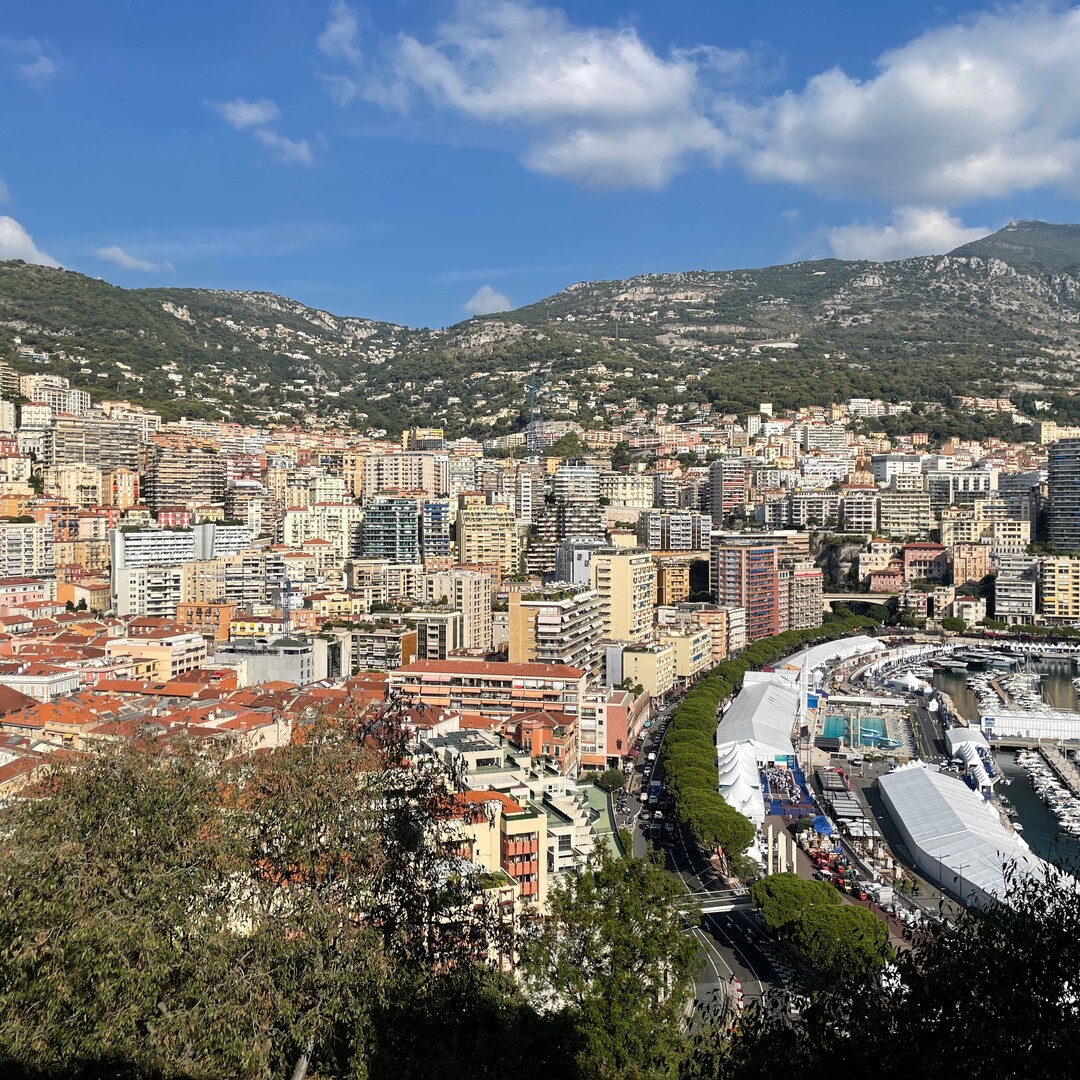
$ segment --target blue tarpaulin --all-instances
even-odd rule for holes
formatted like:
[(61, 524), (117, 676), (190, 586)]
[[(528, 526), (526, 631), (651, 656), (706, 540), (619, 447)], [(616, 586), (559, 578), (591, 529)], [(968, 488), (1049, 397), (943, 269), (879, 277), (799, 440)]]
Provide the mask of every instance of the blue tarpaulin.
[(827, 819), (822, 814), (814, 818), (813, 826), (816, 832), (821, 835), (828, 836), (833, 835), (834, 831), (833, 827)]

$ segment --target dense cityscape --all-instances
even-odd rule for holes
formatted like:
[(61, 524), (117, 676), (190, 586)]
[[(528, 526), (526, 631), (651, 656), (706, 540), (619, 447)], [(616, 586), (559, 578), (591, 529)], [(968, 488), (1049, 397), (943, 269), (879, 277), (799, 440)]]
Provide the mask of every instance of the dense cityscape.
[(761, 1080), (1072, 1077), (1080, 1050), (1080, 225), (1074, 225), (1080, 117), (1080, 7), (1030, 1), (971, 10), (950, 0), (829, 12), (802, 4), (626, 6), (613, 0), (411, 0), (409, 4), (85, 5), (59, 0), (6, 12), (0, 23), (0, 1077), (62, 1080)]

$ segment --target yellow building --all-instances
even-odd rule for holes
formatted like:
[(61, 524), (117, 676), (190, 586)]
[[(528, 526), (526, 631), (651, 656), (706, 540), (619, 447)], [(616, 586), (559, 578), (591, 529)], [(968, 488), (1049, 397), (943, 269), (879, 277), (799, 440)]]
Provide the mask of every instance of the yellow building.
[(681, 682), (691, 681), (712, 664), (712, 633), (710, 629), (702, 628), (680, 632), (672, 631), (661, 633), (658, 638), (661, 645), (670, 645), (674, 650), (674, 662), (675, 678)]
[(586, 671), (591, 680), (599, 677), (602, 664), (601, 642), (604, 628), (603, 605), (596, 591), (579, 587), (525, 594), (515, 591), (510, 594), (508, 606), (508, 659), (510, 663), (528, 663), (563, 664)]
[(656, 570), (656, 605), (669, 606), (686, 600), (690, 594), (690, 565), (687, 559), (658, 559)]
[(495, 878), (504, 873), (516, 887), (514, 896), (531, 909), (545, 909), (547, 900), (547, 815), (530, 803), (523, 803), (506, 794), (492, 790), (465, 791), (459, 797), (463, 807), (473, 811), (462, 814), (463, 853), (473, 864)]
[(655, 569), (651, 553), (643, 549), (618, 549), (611, 548), (594, 551), (591, 561), (592, 587), (599, 593), (604, 606), (604, 637), (610, 640), (644, 641), (651, 635), (655, 592)]
[(632, 646), (623, 650), (622, 659), (622, 669), (623, 679), (641, 686), (653, 700), (663, 699), (674, 688), (676, 677), (676, 650), (672, 643), (658, 645), (648, 645)]
[(1049, 621), (1065, 623), (1080, 621), (1080, 558), (1062, 557), (1045, 557), (1041, 563), (1040, 576), (1042, 603), (1042, 614)]
[(482, 495), (469, 494), (460, 496), (457, 523), (458, 563), (463, 564), (497, 565), (503, 572), (517, 572), (520, 555), (516, 518), (513, 510), (505, 506), (487, 504)]

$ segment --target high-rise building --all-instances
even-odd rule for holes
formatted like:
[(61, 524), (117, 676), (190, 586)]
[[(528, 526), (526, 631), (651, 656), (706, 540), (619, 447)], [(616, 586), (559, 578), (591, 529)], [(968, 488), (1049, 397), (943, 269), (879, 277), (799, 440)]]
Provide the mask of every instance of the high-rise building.
[(746, 496), (746, 465), (740, 457), (723, 457), (711, 463), (709, 470), (709, 507), (714, 527), (719, 528), (724, 524), (725, 519), (736, 513), (744, 504)]
[(562, 464), (556, 469), (553, 479), (553, 493), (556, 501), (598, 503), (600, 475), (598, 469), (592, 466), (576, 464)]
[(0, 521), (0, 578), (51, 576), (54, 572), (54, 526), (50, 523)]
[(443, 428), (427, 427), (412, 427), (402, 432), (402, 451), (444, 451), (446, 448), (445, 433)]
[(533, 594), (511, 593), (509, 599), (509, 647), (508, 658), (511, 663), (528, 663), (563, 664), (584, 670), (591, 681), (600, 676), (602, 656), (601, 642), (604, 631), (604, 604), (595, 590), (571, 587), (555, 587)]
[(998, 559), (998, 569), (994, 586), (994, 618), (1009, 624), (1027, 624), (1033, 621), (1037, 608), (1037, 593), (1040, 574), (1040, 558), (1024, 555), (1004, 555)]
[(226, 489), (225, 460), (220, 454), (199, 448), (185, 448), (159, 447), (147, 470), (144, 491), (146, 502), (155, 513), (169, 506), (191, 506), (203, 504), (223, 504)]
[(461, 611), (441, 607), (439, 608), (415, 608), (407, 614), (408, 623), (415, 627), (417, 637), (416, 652), (416, 659), (444, 660), (450, 655), (461, 651), (464, 647), (464, 636), (463, 617)]
[(492, 646), (492, 614), (491, 610), (492, 580), (489, 575), (476, 571), (458, 569), (426, 575), (424, 598), (428, 604), (445, 600), (449, 608), (461, 612), (463, 633), (462, 648), (469, 651), (489, 651)]
[(56, 465), (84, 463), (103, 469), (125, 468), (134, 470), (138, 468), (142, 442), (138, 426), (126, 420), (92, 416), (58, 417), (45, 435), (42, 447), (44, 465)]
[(604, 608), (604, 637), (610, 640), (639, 642), (649, 639), (652, 629), (655, 588), (655, 568), (651, 554), (647, 550), (631, 548), (627, 549), (606, 548), (593, 551), (590, 565), (593, 587), (600, 595)]
[(353, 492), (368, 502), (383, 491), (417, 491), (431, 498), (449, 495), (449, 457), (445, 454), (423, 451), (405, 451), (386, 454), (369, 454), (359, 460), (359, 486), (354, 483)]
[(788, 628), (793, 630), (813, 628), (821, 625), (823, 617), (823, 571), (814, 564), (797, 564), (792, 570), (789, 585), (789, 608)]
[(1061, 549), (1067, 551), (1080, 550), (1080, 437), (1053, 442), (1048, 451), (1047, 539)]
[(407, 497), (377, 496), (365, 510), (359, 531), (359, 557), (367, 559), (383, 559), (396, 563), (418, 563), (421, 557), (420, 536), (420, 509), (416, 499)]
[(505, 506), (488, 504), (482, 495), (474, 492), (459, 496), (457, 527), (458, 561), (465, 564), (497, 565), (503, 571), (516, 573), (520, 560), (516, 518), (512, 509)]
[(709, 538), (712, 524), (710, 516), (695, 511), (651, 509), (641, 514), (638, 520), (638, 539), (642, 546), (654, 551), (704, 551), (709, 549)]
[(421, 554), (424, 559), (444, 558), (452, 556), (451, 529), (451, 507), (448, 499), (430, 499), (423, 502), (421, 510)]
[(780, 615), (780, 588), (777, 549), (772, 546), (748, 544), (744, 545), (726, 545), (714, 542), (710, 555), (710, 586), (718, 605), (745, 608), (747, 615), (747, 639), (751, 641), (777, 634), (782, 623), (787, 620)]

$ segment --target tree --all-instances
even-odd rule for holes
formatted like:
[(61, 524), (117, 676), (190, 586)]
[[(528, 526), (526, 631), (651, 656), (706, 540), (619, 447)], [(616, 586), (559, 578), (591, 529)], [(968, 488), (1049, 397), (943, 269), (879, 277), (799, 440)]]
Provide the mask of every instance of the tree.
[(373, 1034), (373, 1008), (416, 981), (469, 968), (502, 947), (499, 924), (478, 897), (470, 864), (453, 860), (446, 825), (459, 813), (452, 776), (411, 752), (399, 715), (391, 708), (369, 715), (346, 704), (334, 715), (294, 729), (294, 743), (266, 755), (236, 757), (233, 746), (179, 741), (109, 747), (50, 775), (40, 797), (5, 806), (0, 828), (0, 1059), (60, 1072), (79, 1062), (121, 1061), (140, 1072), (189, 1076), (347, 1074)]
[(625, 776), (622, 770), (617, 768), (613, 768), (605, 771), (596, 778), (596, 782), (598, 786), (609, 792), (619, 790), (625, 786)]
[(1075, 991), (1080, 973), (1080, 904), (1076, 903), (1075, 882), (1051, 867), (1046, 875), (1021, 876), (1010, 869), (1006, 897), (985, 911), (965, 912), (953, 920), (936, 922), (911, 937), (909, 949), (900, 950), (884, 973), (853, 970), (819, 986), (796, 1016), (785, 993), (771, 996), (761, 1008), (748, 1009), (733, 1040), (716, 1031), (698, 1043), (685, 1075), (700, 1080), (750, 1080), (761, 1076), (764, 1063), (782, 1060), (786, 1072), (807, 1080), (829, 1080), (836, 1076), (873, 1076), (888, 1080), (948, 1076), (954, 1080), (982, 1080), (991, 1061), (995, 1077), (1072, 1076), (1080, 1049), (1080, 1008)]
[(603, 1080), (621, 1078), (674, 1077), (685, 1046), (680, 1035), (683, 1014), (696, 966), (696, 944), (684, 931), (684, 914), (675, 901), (686, 894), (679, 880), (645, 859), (616, 859), (603, 849), (591, 863), (571, 872), (550, 889), (550, 918), (536, 918), (524, 928), (520, 948), (521, 970), (528, 995), (537, 1007), (572, 1019), (582, 1042), (577, 1062), (586, 1075)]

